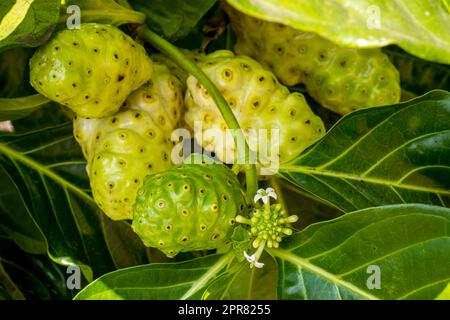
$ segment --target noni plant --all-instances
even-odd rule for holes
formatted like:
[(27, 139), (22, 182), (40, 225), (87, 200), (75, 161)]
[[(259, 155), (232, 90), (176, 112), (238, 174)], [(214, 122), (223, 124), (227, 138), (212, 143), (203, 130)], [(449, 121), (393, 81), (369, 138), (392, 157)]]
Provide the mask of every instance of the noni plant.
[(164, 252), (167, 256), (172, 257), (181, 252), (200, 250), (215, 249), (228, 244), (238, 213), (243, 214), (247, 207), (245, 197), (235, 174), (223, 164), (185, 164), (173, 169), (146, 177), (142, 187), (138, 192), (132, 226), (135, 231), (147, 246), (158, 248)]
[(74, 126), (74, 136), (81, 146), (87, 162), (86, 170), (90, 178), (90, 182), (94, 198), (101, 209), (113, 220), (132, 219), (132, 215), (136, 191), (142, 184), (144, 177), (148, 174), (157, 172), (170, 168), (172, 164), (170, 160), (171, 149), (170, 134), (177, 126), (183, 113), (184, 108), (182, 86), (178, 79), (170, 73), (169, 69), (163, 64), (155, 64), (153, 77), (139, 89), (130, 94), (119, 112), (111, 116), (99, 119), (93, 118), (81, 118), (75, 115)]
[[(290, 93), (288, 89), (279, 83), (275, 76), (256, 61), (246, 56), (237, 56), (231, 51), (222, 50), (210, 54), (200, 59), (199, 66), (211, 79), (218, 88), (230, 107), (247, 137), (251, 149), (268, 157), (278, 157), (280, 162), (285, 162), (291, 159), (322, 136), (326, 132), (322, 120), (312, 112), (303, 95), (299, 93)], [(186, 107), (186, 123), (194, 130), (198, 121), (201, 129), (196, 132), (196, 141), (208, 150), (215, 152), (219, 159), (227, 163), (233, 163), (236, 158), (236, 149), (231, 133), (227, 131), (228, 127), (214, 101), (208, 92), (193, 75), (187, 79)], [(268, 136), (269, 141), (259, 141), (256, 130), (264, 129), (269, 132), (273, 129), (280, 130), (280, 134), (275, 137)]]
[(360, 108), (385, 105), (400, 102), (400, 81), (398, 72), (386, 54), (382, 53), (380, 49), (359, 49), (342, 47), (314, 33), (301, 31), (279, 23), (268, 22), (243, 14), (229, 6), (226, 6), (229, 16), (238, 35), (235, 52), (253, 57), (272, 70), (282, 83), (288, 85), (305, 84), (309, 94), (323, 106), (339, 114), (346, 114)]
[[(263, 302), (223, 304), (231, 317), (258, 314), (255, 318), (283, 316), (270, 300), (385, 300), (449, 299), (450, 289), (450, 92), (450, 20), (446, 1), (398, 0), (345, 1), (215, 0), (177, 1), (155, 0), (0, 0), (0, 300), (96, 299), (101, 300), (267, 300)], [(183, 302), (155, 303), (145, 312), (184, 317), (214, 317), (223, 309)]]
[(70, 108), (81, 117), (90, 117), (97, 118), (106, 116), (116, 113), (123, 102), (131, 92), (139, 87), (151, 77), (152, 67), (151, 59), (146, 55), (143, 47), (114, 26), (93, 23), (81, 24), (79, 29), (61, 31), (48, 43), (39, 49), (30, 61), (30, 82), (36, 90), (51, 99)]

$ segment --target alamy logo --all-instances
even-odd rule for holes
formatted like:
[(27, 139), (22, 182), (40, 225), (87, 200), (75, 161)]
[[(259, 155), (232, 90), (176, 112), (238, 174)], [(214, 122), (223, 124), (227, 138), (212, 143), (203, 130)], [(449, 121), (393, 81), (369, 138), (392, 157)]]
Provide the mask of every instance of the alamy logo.
[(367, 288), (371, 290), (374, 289), (381, 289), (381, 270), (379, 266), (377, 265), (369, 265), (366, 272), (371, 275), (367, 278), (366, 284)]
[(68, 6), (66, 11), (69, 16), (66, 21), (66, 25), (69, 30), (74, 29), (80, 29), (81, 21), (81, 10), (79, 6), (75, 5), (71, 5), (69, 6)]
[(66, 287), (70, 290), (75, 290), (73, 289), (80, 290), (81, 288), (81, 271), (80, 267), (75, 265), (70, 265), (67, 269), (66, 273), (69, 274), (66, 281)]

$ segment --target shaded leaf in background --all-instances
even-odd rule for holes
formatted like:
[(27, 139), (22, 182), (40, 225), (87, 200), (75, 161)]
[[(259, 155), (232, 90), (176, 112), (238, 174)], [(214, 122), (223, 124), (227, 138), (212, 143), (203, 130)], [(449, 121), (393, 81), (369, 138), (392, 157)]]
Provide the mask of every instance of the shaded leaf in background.
[(190, 299), (199, 299), (204, 291), (215, 278), (223, 273), (231, 257), (230, 255), (221, 255), (215, 254), (183, 262), (161, 263), (157, 263), (123, 269), (104, 275), (90, 284), (76, 295), (75, 299), (82, 300), (133, 300), (152, 299), (167, 300)]
[[(8, 98), (28, 95), (33, 91), (29, 82), (29, 76), (28, 59), (30, 58), (31, 54), (30, 50), (25, 48), (15, 48), (0, 53), (0, 98)], [(0, 114), (2, 109), (0, 105)]]
[(38, 109), (51, 103), (51, 101), (42, 95), (38, 94), (33, 95), (25, 97), (17, 98), (0, 98), (0, 121), (9, 120), (14, 120), (25, 117), (29, 115)]
[(305, 190), (330, 203), (345, 212), (381, 205), (401, 203), (422, 203), (449, 206), (450, 200), (450, 96), (448, 92), (436, 90), (420, 97), (401, 104), (359, 110), (344, 117), (318, 142), (289, 163), (280, 165), (279, 175)]
[(137, 265), (145, 264), (149, 262), (146, 252), (146, 248), (143, 244), (142, 240), (132, 230), (127, 221), (113, 221), (104, 214), (101, 215), (103, 233), (116, 268), (120, 269)]
[(450, 90), (450, 66), (447, 65), (430, 62), (411, 55), (394, 46), (390, 46), (382, 50), (388, 54), (395, 67), (400, 71), (401, 87), (417, 95), (421, 95), (434, 89), (439, 89)]
[(412, 54), (427, 60), (450, 64), (450, 34), (448, 30), (450, 19), (448, 0), (432, 1), (392, 0), (335, 0), (321, 1), (299, 0), (267, 0), (263, 1), (245, 0), (226, 0), (238, 10), (261, 19), (282, 23), (301, 30), (314, 32), (340, 45), (350, 47), (381, 47), (390, 44), (396, 44)]
[(149, 27), (154, 31), (173, 41), (178, 40), (188, 35), (195, 26), (216, 2), (216, 0), (193, 0), (189, 1), (179, 0), (168, 1), (164, 0), (155, 0), (151, 1), (143, 0), (131, 0), (129, 1), (133, 8), (146, 14), (147, 18), (146, 22)]
[[(450, 280), (450, 209), (433, 206), (412, 204), (388, 206), (367, 209), (347, 214), (337, 219), (312, 225), (304, 230), (284, 240), (279, 249), (268, 250), (277, 260), (279, 268), (278, 299), (287, 299), (432, 299), (439, 295)], [(369, 289), (367, 285), (369, 278), (374, 272), (368, 272), (368, 266), (376, 266), (380, 272), (380, 288)]]
[(59, 19), (60, 0), (36, 0), (32, 1), (26, 0), (2, 0), (0, 3), (0, 52), (6, 48), (19, 47), (37, 47), (46, 41), (51, 35)]

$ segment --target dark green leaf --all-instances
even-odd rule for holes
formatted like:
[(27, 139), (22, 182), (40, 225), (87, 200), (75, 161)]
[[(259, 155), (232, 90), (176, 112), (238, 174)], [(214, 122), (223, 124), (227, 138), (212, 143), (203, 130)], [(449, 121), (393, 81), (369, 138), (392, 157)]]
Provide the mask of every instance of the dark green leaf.
[(22, 48), (15, 48), (0, 53), (0, 98), (4, 97), (9, 98), (28, 95), (32, 90), (29, 80), (28, 73), (29, 75), (28, 61), (31, 54), (30, 49)]
[(382, 107), (363, 109), (343, 117), (322, 139), (291, 162), (280, 166), (280, 175), (305, 190), (325, 200), (345, 212), (386, 204), (407, 203), (422, 203), (448, 206), (450, 201), (450, 96), (448, 92), (437, 90), (405, 103)]
[(263, 1), (243, 0), (226, 0), (232, 5), (243, 12), (261, 19), (282, 23), (301, 30), (314, 32), (340, 45), (351, 47), (381, 47), (390, 44), (396, 44), (412, 54), (427, 60), (450, 64), (450, 34), (448, 30), (450, 19), (448, 0), (435, 1), (385, 0), (314, 1), (306, 0), (267, 0)]
[[(278, 298), (283, 299), (433, 299), (441, 293), (450, 280), (450, 209), (425, 205), (396, 205), (367, 209), (351, 213), (330, 221), (314, 224), (284, 241), (279, 249), (268, 250), (277, 260), (279, 268)], [(379, 289), (375, 278), (378, 274), (380, 276)]]
[(51, 101), (45, 97), (39, 94), (20, 98), (0, 98), (0, 121), (9, 120), (14, 120), (25, 117), (29, 115), (38, 109), (46, 105), (50, 104)]
[[(113, 262), (102, 232), (100, 217), (101, 213), (91, 198), (85, 172), (85, 164), (79, 148), (72, 135), (72, 124), (63, 125), (20, 134), (0, 134), (0, 168), (9, 179), (1, 179), (2, 190), (15, 190), (16, 202), (4, 197), (0, 199), (6, 216), (0, 216), (0, 224), (10, 238), (20, 246), (24, 239), (35, 239), (41, 243), (36, 230), (41, 230), (41, 234), (46, 238), (48, 254), (54, 261), (63, 265), (77, 264), (81, 266), (87, 279), (91, 280), (93, 275), (97, 276), (114, 269)], [(22, 217), (18, 221), (16, 215), (19, 207)], [(25, 233), (32, 228), (33, 234)], [(9, 196), (9, 192), (2, 196)]]
[(118, 269), (149, 263), (146, 253), (146, 249), (142, 241), (132, 230), (129, 224), (124, 221), (113, 221), (103, 214), (101, 215), (102, 221), (103, 232), (105, 236), (105, 240), (108, 246), (115, 265)]
[(220, 255), (216, 254), (183, 262), (173, 263), (157, 263), (123, 269), (107, 274), (96, 280), (81, 291), (75, 298), (81, 300), (116, 300), (129, 299), (133, 300), (152, 299), (159, 299), (163, 300), (170, 299), (199, 299), (204, 291), (215, 277), (223, 273), (225, 268), (230, 260), (231, 255)]
[(131, 0), (130, 3), (135, 9), (146, 14), (147, 18), (147, 24), (151, 29), (160, 34), (173, 41), (180, 39), (188, 35), (195, 26), (208, 11), (215, 4), (216, 0), (193, 0), (189, 1), (179, 0), (168, 1), (164, 0), (155, 0), (150, 2), (146, 0)]
[(37, 47), (46, 41), (52, 33), (58, 21), (59, 17), (60, 0), (4, 0), (0, 2), (0, 51), (7, 48), (14, 47)]
[(421, 95), (434, 89), (439, 89), (450, 90), (450, 66), (426, 61), (411, 55), (393, 46), (391, 46), (384, 49), (383, 51), (388, 54), (396, 68), (400, 71), (401, 87), (417, 95)]

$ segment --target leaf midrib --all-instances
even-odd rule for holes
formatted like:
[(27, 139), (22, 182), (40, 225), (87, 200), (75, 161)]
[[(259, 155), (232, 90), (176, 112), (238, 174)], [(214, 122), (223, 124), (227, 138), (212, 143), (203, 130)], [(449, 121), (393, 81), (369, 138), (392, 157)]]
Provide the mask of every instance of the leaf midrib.
[(13, 149), (2, 143), (0, 143), (0, 153), (2, 153), (8, 157), (15, 160), (39, 172), (53, 180), (57, 183), (66, 188), (72, 191), (80, 196), (86, 200), (93, 203), (94, 201), (92, 197), (87, 194), (81, 189), (74, 185), (51, 170), (47, 167), (17, 151)]
[(319, 267), (309, 262), (304, 259), (297, 256), (291, 252), (283, 249), (271, 249), (267, 248), (266, 250), (273, 256), (289, 262), (293, 264), (301, 267), (310, 271), (315, 274), (320, 276), (325, 279), (329, 280), (331, 283), (340, 285), (340, 286), (345, 288), (364, 298), (371, 300), (379, 300), (379, 298), (366, 292), (362, 290), (358, 287)]
[(450, 195), (450, 190), (448, 190), (437, 188), (425, 187), (416, 185), (408, 184), (404, 184), (388, 180), (364, 176), (345, 173), (328, 170), (319, 170), (315, 167), (304, 166), (298, 165), (281, 165), (279, 169), (281, 173), (286, 172), (300, 173), (312, 175), (324, 176), (341, 179), (345, 179), (354, 180), (360, 182), (364, 182), (392, 187), (417, 191), (423, 192), (438, 193), (445, 195)]

